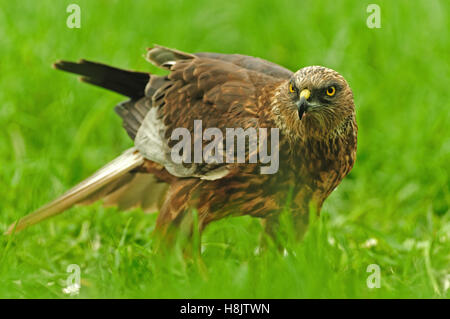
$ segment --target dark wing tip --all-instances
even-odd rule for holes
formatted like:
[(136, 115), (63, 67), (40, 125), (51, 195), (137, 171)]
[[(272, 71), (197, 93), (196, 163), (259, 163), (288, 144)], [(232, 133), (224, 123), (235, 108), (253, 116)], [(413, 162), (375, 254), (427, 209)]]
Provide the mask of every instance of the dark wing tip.
[(70, 62), (71, 61), (58, 60), (52, 65), (55, 69), (73, 73), (78, 73), (77, 71), (78, 65), (82, 63), (83, 62), (78, 63)]
[(52, 68), (57, 69), (61, 69), (61, 68), (65, 61), (61, 60), (58, 60), (52, 64)]

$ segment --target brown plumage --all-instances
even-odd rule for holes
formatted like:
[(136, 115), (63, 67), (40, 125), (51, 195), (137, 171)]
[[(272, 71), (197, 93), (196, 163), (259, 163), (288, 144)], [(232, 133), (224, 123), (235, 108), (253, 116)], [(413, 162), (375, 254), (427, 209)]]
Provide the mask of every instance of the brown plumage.
[[(247, 56), (210, 53), (191, 54), (156, 46), (148, 51), (147, 58), (157, 66), (169, 71), (168, 76), (158, 76), (147, 73), (127, 71), (83, 60), (78, 63), (61, 61), (55, 64), (55, 68), (82, 75), (82, 80), (117, 92), (131, 99), (115, 107), (127, 132), (136, 145), (117, 159), (55, 201), (24, 218), (9, 229), (17, 231), (63, 211), (76, 204), (88, 204), (101, 199), (108, 205), (117, 205), (123, 209), (139, 206), (148, 211), (160, 209), (156, 228), (164, 235), (171, 225), (175, 230), (183, 225), (190, 232), (191, 210), (196, 209), (201, 230), (211, 222), (230, 215), (248, 215), (265, 218), (268, 232), (276, 230), (277, 218), (291, 196), (290, 209), (299, 233), (303, 233), (311, 204), (318, 213), (324, 201), (349, 172), (354, 164), (356, 153), (357, 129), (352, 91), (343, 77), (333, 70), (319, 66), (305, 67), (294, 73), (271, 62)], [(270, 129), (266, 137), (259, 134), (260, 139), (266, 139), (273, 153), (279, 151), (279, 170), (274, 174), (261, 174), (262, 163), (248, 163), (250, 149), (246, 147), (246, 163), (205, 163), (175, 164), (169, 154), (176, 141), (170, 140), (175, 128), (186, 128), (194, 136), (194, 120), (202, 120), (203, 129), (213, 127), (223, 131), (227, 128), (279, 128), (279, 144), (272, 144)], [(209, 142), (203, 140), (201, 145), (206, 146)]]

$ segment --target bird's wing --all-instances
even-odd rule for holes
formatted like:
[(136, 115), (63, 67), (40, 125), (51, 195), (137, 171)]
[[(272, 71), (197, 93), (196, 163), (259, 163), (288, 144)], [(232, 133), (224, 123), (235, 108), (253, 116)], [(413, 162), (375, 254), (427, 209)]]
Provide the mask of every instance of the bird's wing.
[[(156, 204), (163, 199), (168, 185), (160, 181), (170, 182), (171, 177), (163, 167), (154, 170), (161, 170), (158, 180), (153, 175), (140, 173), (146, 170), (139, 170), (145, 163), (151, 166), (160, 159), (160, 154), (166, 153), (171, 133), (176, 127), (185, 127), (193, 134), (193, 120), (203, 120), (203, 127), (215, 127), (221, 129), (237, 127), (244, 128), (258, 126), (258, 94), (265, 85), (290, 76), (290, 71), (264, 60), (245, 56), (208, 53), (191, 54), (158, 46), (148, 52), (148, 59), (159, 67), (170, 70), (169, 76), (158, 76), (147, 73), (123, 70), (99, 63), (83, 60), (77, 62), (59, 61), (53, 66), (57, 69), (81, 75), (81, 80), (121, 94), (131, 99), (116, 106), (115, 110), (123, 118), (123, 125), (130, 137), (136, 141), (136, 147), (129, 150), (68, 191), (60, 197), (19, 220), (10, 227), (8, 232), (18, 231), (58, 214), (75, 205), (88, 204), (102, 199), (105, 205), (116, 205), (123, 209), (140, 206), (147, 210), (156, 210)], [(222, 167), (203, 165), (197, 165), (194, 170), (179, 166), (174, 169), (182, 176), (196, 176), (202, 178), (214, 179), (224, 177)], [(174, 164), (163, 159), (162, 164), (167, 168)]]
[[(194, 154), (194, 145), (202, 145), (202, 150), (210, 141), (201, 140), (196, 144), (195, 139), (202, 139), (201, 132), (194, 132), (195, 121), (201, 121), (202, 129), (211, 128), (218, 128), (223, 133), (223, 146), (226, 146), (226, 128), (258, 129), (261, 109), (261, 99), (266, 95), (265, 88), (280, 83), (283, 79), (249, 69), (240, 65), (221, 59), (198, 56), (158, 46), (149, 50), (146, 58), (157, 66), (169, 70), (168, 83), (166, 87), (155, 92), (151, 98), (151, 106), (136, 134), (135, 141), (135, 146), (146, 158), (162, 165), (172, 174), (179, 177), (199, 177), (205, 179), (215, 179), (225, 176), (227, 164), (192, 163), (192, 165), (174, 163), (171, 154), (172, 147), (178, 142), (171, 137), (175, 130), (182, 128), (188, 130), (192, 139), (191, 153)], [(190, 156), (192, 162), (195, 156)]]
[(292, 71), (272, 62), (259, 58), (245, 55), (237, 54), (231, 54), (211, 53), (204, 52), (200, 53), (194, 53), (195, 56), (208, 58), (226, 61), (247, 69), (282, 79), (289, 79), (293, 75)]

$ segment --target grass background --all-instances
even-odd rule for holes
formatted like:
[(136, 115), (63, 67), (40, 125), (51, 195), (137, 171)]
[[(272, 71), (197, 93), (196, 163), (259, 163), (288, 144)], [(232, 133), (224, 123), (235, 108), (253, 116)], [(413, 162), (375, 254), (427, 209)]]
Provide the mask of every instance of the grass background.
[[(67, 265), (78, 264), (81, 268), (82, 285), (79, 297), (211, 298), (215, 297), (248, 298), (409, 298), (448, 298), (450, 258), (449, 169), (450, 165), (449, 66), (449, 1), (375, 1), (381, 8), (382, 29), (369, 29), (366, 25), (368, 1), (209, 1), (132, 1), (12, 1), (0, 0), (0, 231), (4, 231), (10, 223), (57, 196), (132, 145), (112, 107), (124, 97), (77, 82), (75, 77), (51, 69), (51, 63), (58, 59), (91, 59), (121, 67), (161, 73), (142, 58), (145, 48), (155, 43), (191, 52), (205, 51), (246, 54), (265, 58), (295, 70), (304, 66), (320, 64), (336, 69), (347, 78), (354, 92), (359, 126), (358, 159), (352, 172), (326, 202), (321, 218), (314, 222), (303, 243), (290, 245), (288, 257), (273, 249), (257, 255), (260, 227), (257, 220), (245, 217), (224, 220), (211, 225), (205, 232), (202, 247), (204, 268), (175, 252), (166, 256), (155, 255), (151, 249), (150, 237), (156, 217), (137, 210), (125, 213), (99, 205), (77, 208), (12, 237), (0, 236), (0, 298), (71, 298), (61, 291), (66, 285)], [(66, 6), (71, 3), (80, 4), (82, 18), (81, 30), (66, 28)], [(378, 264), (381, 269), (381, 289), (369, 289), (366, 284), (369, 264)]]

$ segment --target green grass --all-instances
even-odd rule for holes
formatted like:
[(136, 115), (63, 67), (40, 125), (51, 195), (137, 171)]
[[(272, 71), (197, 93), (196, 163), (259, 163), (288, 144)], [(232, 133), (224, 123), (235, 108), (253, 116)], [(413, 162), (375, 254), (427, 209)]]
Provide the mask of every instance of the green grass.
[[(450, 150), (449, 19), (449, 1), (376, 1), (381, 7), (382, 29), (366, 28), (366, 7), (371, 1), (153, 1), (57, 1), (0, 1), (0, 231), (4, 231), (10, 223), (57, 196), (132, 145), (112, 107), (124, 97), (77, 82), (74, 76), (50, 69), (56, 59), (92, 59), (121, 67), (159, 72), (142, 58), (145, 48), (156, 43), (192, 52), (206, 51), (245, 54), (262, 57), (293, 69), (318, 64), (336, 69), (347, 78), (354, 92), (359, 126), (358, 159), (352, 172), (326, 202), (321, 218), (312, 225), (303, 242), (291, 245), (287, 257), (273, 248), (255, 255), (261, 228), (257, 220), (245, 217), (223, 220), (208, 227), (202, 241), (202, 264), (182, 257), (178, 251), (162, 256), (152, 253), (150, 236), (157, 217), (138, 210), (125, 213), (98, 205), (72, 209), (64, 214), (14, 236), (0, 238), (0, 297), (25, 298), (71, 298), (62, 292), (66, 282), (68, 264), (78, 264), (81, 269), (82, 286), (79, 297), (96, 298), (102, 297), (199, 298), (227, 297), (236, 298), (391, 298), (448, 298), (450, 277), (450, 195), (449, 184)], [(81, 6), (82, 29), (68, 29), (65, 25), (67, 4), (76, 2)], [(366, 284), (369, 264), (378, 264), (381, 269), (381, 288), (369, 289)], [(369, 239), (377, 239), (374, 246), (365, 245)]]

